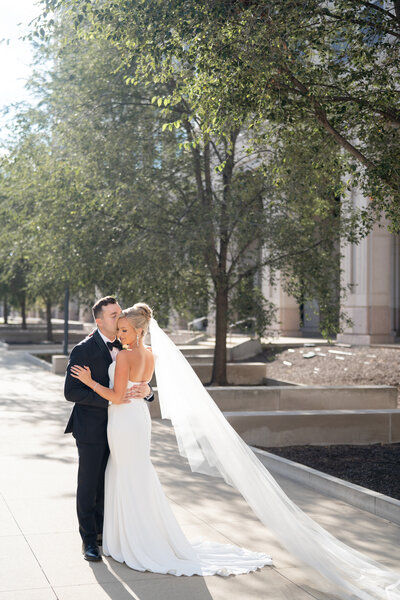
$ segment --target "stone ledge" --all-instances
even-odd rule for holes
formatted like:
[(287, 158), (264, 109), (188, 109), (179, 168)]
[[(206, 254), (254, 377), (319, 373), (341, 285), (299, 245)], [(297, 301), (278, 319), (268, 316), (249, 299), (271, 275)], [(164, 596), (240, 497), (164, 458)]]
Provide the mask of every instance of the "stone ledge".
[[(258, 386), (262, 385), (266, 374), (266, 367), (265, 363), (256, 363), (247, 362), (243, 363), (227, 363), (227, 376), (230, 386), (241, 385), (253, 385)], [(211, 380), (212, 372), (212, 362), (202, 363), (196, 363), (193, 359), (193, 363), (191, 360), (191, 366), (203, 384), (207, 384)], [(151, 381), (152, 387), (156, 386), (156, 380), (154, 375)]]
[(220, 386), (206, 388), (221, 410), (330, 410), (353, 409), (395, 409), (397, 405), (397, 388), (389, 386), (303, 386), (299, 387), (287, 386)]
[(377, 410), (363, 410), (289, 411), (251, 411), (223, 412), (226, 418), (242, 438), (251, 445), (275, 447), (294, 445), (321, 445), (391, 443), (400, 442), (400, 410), (383, 409)]
[[(250, 362), (244, 363), (227, 363), (227, 376), (228, 382), (232, 385), (261, 385), (266, 375), (266, 363)], [(211, 380), (212, 370), (212, 363), (206, 364), (197, 364), (193, 361), (191, 365), (194, 370), (200, 379), (202, 383), (206, 383)]]
[[(397, 390), (388, 386), (375, 386), (370, 389), (366, 386), (351, 388), (330, 388), (323, 390), (330, 393), (329, 403), (326, 395), (320, 395), (320, 388), (308, 388), (306, 394), (302, 387), (298, 398), (296, 394), (297, 388), (287, 388), (290, 392), (289, 398), (285, 397), (286, 389), (279, 386), (275, 387), (255, 386), (228, 386), (224, 387), (212, 386), (206, 388), (208, 392), (222, 412), (229, 412), (235, 414), (245, 412), (253, 412), (262, 413), (267, 412), (272, 414), (281, 413), (299, 414), (305, 411), (321, 411), (326, 412), (334, 410), (382, 410), (387, 409), (391, 410), (396, 406)], [(151, 406), (151, 416), (155, 418), (160, 417), (157, 386), (154, 386), (155, 399)], [(347, 390), (345, 395), (340, 394), (343, 389)]]
[(210, 361), (212, 360), (214, 353), (214, 347), (208, 347), (200, 345), (196, 346), (197, 345), (188, 345), (186, 346), (178, 346), (178, 348), (183, 355), (187, 358), (196, 356), (200, 354), (203, 355), (208, 355)]
[(26, 351), (25, 355), (28, 361), (48, 371), (52, 371), (52, 365), (48, 362), (38, 357), (33, 355)]
[(259, 449), (254, 447), (250, 446), (263, 464), (274, 473), (281, 475), (302, 484), (306, 485), (319, 492), (330, 495), (356, 507), (400, 525), (400, 500), (395, 499), (385, 495), (327, 474), (312, 468)]
[(230, 348), (230, 355), (229, 359), (233, 361), (239, 361), (247, 359), (253, 357), (262, 352), (262, 347), (261, 343), (259, 339), (250, 339), (250, 340), (240, 343)]
[[(253, 384), (258, 385), (262, 384), (265, 377), (265, 371), (266, 367), (264, 363), (227, 363), (227, 374), (228, 378), (232, 384), (240, 385)], [(212, 364), (197, 364), (191, 365), (203, 383), (207, 383), (211, 378), (212, 368)], [(64, 374), (69, 359), (64, 355), (53, 355), (52, 359), (53, 373), (58, 374)], [(151, 383), (154, 387), (156, 383), (154, 375)]]
[(69, 358), (68, 356), (62, 355), (53, 355), (52, 358), (52, 372), (55, 374), (64, 375), (66, 370)]
[[(10, 345), (10, 346), (42, 343), (46, 341), (46, 332), (33, 329), (28, 329), (26, 330), (15, 330), (8, 332), (0, 331), (2, 341)], [(75, 344), (86, 338), (86, 333), (82, 330), (74, 331), (76, 330), (69, 330), (69, 342)], [(53, 330), (53, 342), (61, 344), (64, 338), (64, 332), (60, 330)]]

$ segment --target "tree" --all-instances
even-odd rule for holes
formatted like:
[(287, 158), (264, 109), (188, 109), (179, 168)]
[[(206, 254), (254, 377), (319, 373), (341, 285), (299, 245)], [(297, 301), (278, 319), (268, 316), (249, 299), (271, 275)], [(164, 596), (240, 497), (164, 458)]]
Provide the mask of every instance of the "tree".
[(65, 288), (69, 283), (78, 290), (87, 283), (83, 279), (82, 266), (88, 266), (88, 260), (82, 265), (84, 243), (74, 225), (83, 205), (83, 186), (79, 189), (80, 182), (79, 175), (60, 154), (45, 129), (38, 128), (39, 120), (29, 112), (19, 114), (20, 123), (16, 137), (2, 160), (1, 209), (3, 226), (0, 241), (3, 257), (3, 280), (7, 285), (12, 297), (17, 295), (20, 302), (24, 328), (26, 299), (27, 295), (31, 300), (42, 298), (46, 307), (47, 339), (52, 340), (51, 317), (51, 305), (59, 301)]
[[(262, 182), (253, 172), (238, 168), (237, 182), (234, 177), (233, 153), (237, 143), (239, 131), (231, 132), (231, 139), (217, 146), (212, 139), (202, 139), (201, 129), (185, 116), (185, 101), (176, 101), (168, 111), (161, 111), (160, 96), (153, 96), (153, 107), (141, 88), (121, 87), (121, 73), (127, 73), (126, 65), (118, 64), (119, 70), (114, 73), (108, 68), (114, 87), (102, 96), (95, 76), (89, 76), (83, 81), (79, 74), (84, 70), (72, 59), (71, 46), (80, 48), (79, 64), (87, 66), (87, 61), (82, 61), (82, 52), (90, 59), (96, 51), (95, 44), (68, 37), (68, 41), (60, 46), (57, 78), (53, 78), (57, 86), (62, 81), (62, 103), (58, 101), (55, 91), (52, 113), (64, 126), (57, 128), (57, 134), (69, 149), (81, 157), (81, 146), (86, 144), (83, 163), (90, 161), (95, 166), (89, 180), (95, 190), (98, 186), (97, 178), (102, 179), (105, 191), (124, 208), (123, 217), (116, 228), (117, 240), (126, 229), (130, 214), (140, 236), (133, 249), (131, 236), (121, 239), (118, 248), (119, 260), (111, 276), (119, 275), (118, 288), (125, 296), (128, 285), (132, 288), (132, 269), (123, 269), (127, 263), (145, 265), (147, 256), (153, 268), (147, 273), (141, 270), (133, 279), (135, 289), (142, 289), (144, 280), (147, 284), (146, 293), (153, 289), (156, 295), (161, 288), (170, 298), (174, 289), (182, 307), (182, 284), (188, 291), (194, 278), (204, 279), (205, 264), (215, 288), (217, 327), (216, 356), (213, 379), (221, 383), (226, 382), (226, 335), (229, 293), (234, 279), (238, 274), (239, 257), (253, 241), (253, 235), (262, 235), (261, 218), (255, 219), (259, 207)], [(100, 159), (98, 146), (91, 152), (86, 143), (92, 146), (98, 132), (94, 126), (86, 127), (79, 136), (79, 117), (82, 106), (102, 125), (103, 146), (116, 145), (120, 115), (124, 114), (122, 155), (133, 150), (138, 157), (140, 170), (127, 163), (126, 172), (121, 169), (121, 155), (118, 167), (119, 182), (111, 169), (104, 175), (104, 155), (101, 174), (95, 164)], [(139, 131), (148, 111), (145, 106), (150, 106), (152, 117), (150, 132)], [(100, 38), (98, 44), (109, 58), (115, 53), (107, 40)], [(167, 123), (171, 114), (179, 114), (182, 119), (173, 127)], [(113, 131), (103, 131), (112, 113)], [(167, 85), (172, 94), (179, 93), (171, 88), (179, 83), (171, 79)], [(93, 98), (102, 98), (102, 104), (93, 110)], [(100, 72), (104, 62), (98, 60), (94, 72)], [(215, 174), (214, 167), (222, 162), (226, 164)], [(158, 93), (167, 93), (166, 86), (159, 86)], [(90, 98), (86, 95), (86, 104), (84, 98), (88, 87), (92, 87)], [(111, 152), (106, 161), (107, 166), (116, 153)], [(72, 83), (65, 85), (68, 72)], [(157, 268), (161, 271), (160, 278), (155, 278)], [(251, 194), (245, 192), (246, 180)], [(146, 202), (139, 197), (146, 194)], [(77, 109), (76, 96), (81, 106)], [(103, 274), (110, 280), (108, 272)]]
[[(221, 121), (214, 117), (215, 131), (206, 106), (194, 92), (211, 82), (194, 68), (189, 44), (171, 28), (171, 18), (176, 19), (176, 13), (169, 11), (174, 4), (142, 3), (87, 3), (82, 0), (62, 7), (55, 29), (57, 35), (56, 70), (52, 78), (53, 95), (48, 96), (49, 113), (56, 124), (57, 137), (72, 161), (82, 169), (92, 198), (101, 199), (101, 211), (118, 246), (118, 261), (104, 239), (104, 252), (99, 238), (102, 265), (110, 267), (98, 273), (98, 282), (113, 282), (127, 299), (133, 289), (162, 298), (160, 305), (169, 306), (171, 298), (181, 307), (187, 306), (195, 281), (204, 284), (206, 272), (211, 283), (216, 312), (216, 341), (213, 382), (226, 383), (226, 335), (230, 304), (242, 282), (254, 280), (255, 274), (265, 265), (283, 272), (286, 285), (302, 302), (313, 293), (318, 299), (325, 315), (324, 328), (328, 335), (337, 330), (337, 300), (333, 302), (332, 281), (337, 281), (338, 253), (333, 251), (338, 235), (349, 236), (349, 208), (343, 198), (338, 209), (342, 173), (340, 156), (330, 145), (324, 157), (318, 157), (318, 147), (307, 148), (313, 167), (308, 176), (308, 185), (296, 190), (292, 181), (276, 177), (278, 160), (291, 146), (268, 131), (271, 148), (261, 147), (259, 143), (250, 151), (244, 118)], [(291, 158), (297, 178), (308, 171), (306, 163), (296, 164), (294, 151)], [(318, 128), (314, 133), (314, 143), (320, 144)], [(71, 21), (78, 33), (71, 32)], [(145, 118), (147, 127), (139, 127)], [(132, 153), (139, 165), (131, 161)], [(89, 124), (83, 117), (90, 115)]]
[[(185, 98), (191, 115), (201, 115), (203, 130), (224, 135), (246, 123), (264, 129), (265, 122), (312, 133), (316, 128), (335, 141), (347, 159), (348, 187), (359, 185), (370, 199), (369, 208), (363, 213), (367, 229), (383, 211), (391, 221), (393, 230), (400, 229), (400, 203), (399, 142), (400, 110), (398, 97), (400, 52), (400, 9), (397, 2), (382, 4), (360, 0), (310, 0), (300, 3), (296, 0), (281, 1), (225, 0), (218, 2), (171, 0), (161, 3), (156, 0), (145, 2), (88, 2), (75, 1), (78, 18), (91, 21), (97, 33), (106, 32), (117, 46), (126, 64), (132, 63), (133, 78), (166, 83), (180, 71), (179, 96)], [(265, 144), (271, 144), (271, 129)]]
[(3, 157), (0, 183), (1, 187), (0, 200), (0, 219), (2, 226), (0, 240), (0, 260), (1, 264), (0, 281), (3, 293), (3, 298), (6, 304), (15, 304), (21, 309), (22, 329), (27, 329), (26, 314), (28, 291), (27, 279), (29, 275), (30, 269), (26, 254), (26, 245), (22, 242), (23, 236), (19, 230), (26, 206), (22, 206), (12, 197), (7, 194), (10, 185), (10, 181), (6, 166), (7, 160)]
[[(31, 83), (41, 101), (37, 109), (21, 110), (15, 127), (13, 143), (9, 146), (2, 162), (1, 201), (4, 223), (0, 238), (7, 258), (11, 246), (22, 250), (31, 271), (26, 283), (33, 297), (44, 297), (48, 313), (50, 298), (57, 302), (67, 284), (74, 295), (92, 302), (96, 287), (105, 293), (116, 293), (127, 301), (147, 300), (157, 309), (162, 322), (169, 311), (172, 286), (177, 284), (171, 274), (178, 271), (178, 261), (172, 251), (175, 245), (166, 238), (171, 232), (163, 222), (162, 238), (142, 208), (143, 202), (165, 202), (160, 189), (169, 189), (169, 195), (187, 193), (187, 186), (183, 180), (184, 165), (180, 164), (181, 176), (175, 185), (174, 177), (179, 161), (175, 136), (161, 133), (161, 125), (149, 98), (126, 85), (123, 73), (116, 73), (115, 50), (108, 44), (86, 43), (73, 36), (68, 44), (60, 43), (71, 29), (66, 19), (61, 23), (52, 40), (39, 49), (38, 64), (45, 57), (47, 71), (37, 71)], [(170, 167), (167, 173), (159, 168), (168, 160)], [(171, 218), (179, 218), (173, 212), (173, 204), (171, 200)], [(162, 258), (157, 260), (162, 244), (164, 249)], [(166, 251), (166, 239), (169, 244), (170, 256)], [(153, 232), (150, 241), (147, 232)], [(53, 61), (49, 72), (50, 57)]]

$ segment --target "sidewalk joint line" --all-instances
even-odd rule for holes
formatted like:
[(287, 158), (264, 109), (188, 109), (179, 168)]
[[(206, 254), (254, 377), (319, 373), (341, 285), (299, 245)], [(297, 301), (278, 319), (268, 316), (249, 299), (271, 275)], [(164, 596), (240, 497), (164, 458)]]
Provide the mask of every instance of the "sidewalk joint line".
[[(294, 585), (299, 589), (307, 594), (312, 598), (316, 600), (320, 597), (314, 595), (314, 594), (306, 590), (299, 584), (298, 584), (278, 570), (276, 567), (272, 566), (273, 570), (283, 578), (287, 581)], [(332, 600), (330, 599), (325, 599), (328, 600)]]

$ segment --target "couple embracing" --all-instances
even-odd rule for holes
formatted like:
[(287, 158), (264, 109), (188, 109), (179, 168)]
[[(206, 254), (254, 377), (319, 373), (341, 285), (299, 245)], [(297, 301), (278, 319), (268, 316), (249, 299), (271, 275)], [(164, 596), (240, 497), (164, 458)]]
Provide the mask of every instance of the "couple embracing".
[[(149, 383), (155, 370), (162, 418), (171, 419), (180, 453), (188, 462), (193, 471), (221, 477), (240, 492), (258, 517), (291, 553), (334, 583), (340, 599), (381, 600), (400, 600), (400, 576), (351, 548), (322, 528), (289, 499), (270, 473), (228, 423), (184, 357), (152, 317), (152, 310), (142, 302), (123, 311), (112, 296), (97, 301), (92, 309), (98, 330), (73, 349), (67, 371), (65, 393), (66, 399), (75, 403), (66, 432), (72, 432), (76, 440), (79, 456), (77, 509), (84, 556), (87, 560), (101, 560), (99, 545), (102, 534), (103, 553), (136, 570), (175, 575), (235, 575), (247, 573), (273, 563), (269, 555), (211, 541), (188, 542), (174, 516), (150, 459), (151, 422), (147, 402), (154, 398)], [(150, 330), (152, 350), (143, 345), (146, 330)]]
[(146, 401), (151, 401), (154, 397), (149, 383), (154, 371), (154, 359), (151, 349), (144, 346), (143, 340), (152, 319), (152, 311), (146, 304), (140, 303), (122, 311), (114, 297), (105, 297), (96, 302), (92, 310), (98, 329), (73, 349), (67, 369), (65, 388), (65, 398), (75, 404), (65, 432), (72, 432), (77, 444), (79, 459), (77, 497), (77, 511), (84, 558), (90, 561), (101, 561), (99, 546), (101, 542), (104, 554), (137, 570), (178, 575), (247, 573), (272, 562), (265, 554), (249, 552), (226, 545), (207, 542), (193, 545), (187, 540), (174, 516), (150, 459), (151, 419)]

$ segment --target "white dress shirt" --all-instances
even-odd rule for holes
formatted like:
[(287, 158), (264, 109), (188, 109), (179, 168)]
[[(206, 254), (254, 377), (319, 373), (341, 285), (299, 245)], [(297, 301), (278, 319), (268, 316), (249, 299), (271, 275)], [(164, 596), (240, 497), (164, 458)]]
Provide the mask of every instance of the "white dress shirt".
[(119, 351), (119, 349), (115, 347), (114, 346), (110, 351), (107, 345), (107, 342), (114, 343), (112, 342), (116, 340), (111, 340), (108, 338), (98, 329), (98, 331), (106, 346), (107, 346), (107, 350), (109, 350), (112, 360), (115, 361), (116, 359), (116, 357)]

